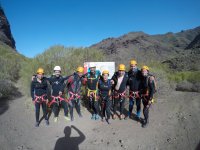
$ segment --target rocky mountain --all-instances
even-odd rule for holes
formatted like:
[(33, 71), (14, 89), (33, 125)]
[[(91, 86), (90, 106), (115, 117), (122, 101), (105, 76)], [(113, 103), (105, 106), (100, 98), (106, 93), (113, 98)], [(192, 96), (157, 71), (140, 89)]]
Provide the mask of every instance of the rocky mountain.
[(164, 61), (163, 63), (166, 63), (170, 65), (168, 66), (172, 69), (179, 71), (199, 71), (200, 69), (200, 65), (198, 61), (200, 57), (200, 34), (198, 34), (186, 47), (183, 54), (178, 57), (176, 57), (172, 59)]
[(193, 41), (185, 48), (187, 49), (193, 49), (200, 48), (200, 34), (198, 35), (197, 35)]
[(15, 41), (13, 37), (11, 32), (10, 25), (6, 16), (2, 7), (0, 5), (0, 41), (1, 45), (2, 43), (7, 45), (14, 49), (16, 48), (15, 43)]
[[(198, 62), (200, 57), (200, 27), (175, 33), (170, 32), (162, 35), (149, 35), (145, 33), (141, 32), (131, 32), (117, 38), (108, 38), (90, 47), (98, 49), (102, 51), (106, 54), (105, 56), (107, 61), (115, 61), (117, 66), (119, 63), (123, 63), (128, 66), (128, 61), (134, 58), (138, 61), (140, 65), (146, 64), (151, 66), (149, 67), (154, 67), (155, 72), (152, 73), (159, 78), (158, 82), (160, 87), (158, 91), (162, 91), (162, 88), (165, 89), (167, 83), (165, 73), (158, 72), (156, 69), (158, 64), (164, 64), (168, 65), (172, 73), (172, 74), (180, 72), (183, 74), (177, 77), (182, 81), (175, 85), (177, 90), (183, 91), (200, 92), (200, 84), (199, 79), (197, 74), (200, 70), (200, 63)], [(190, 79), (185, 77), (188, 72), (191, 74)]]
[[(133, 58), (134, 58), (141, 62), (146, 63), (146, 62), (157, 61), (163, 62), (169, 60), (188, 55), (188, 54), (192, 53), (191, 51), (187, 50), (186, 49), (189, 45), (194, 43), (199, 39), (199, 36), (196, 41), (195, 39), (200, 33), (200, 27), (196, 28), (175, 33), (170, 32), (162, 35), (151, 35), (141, 32), (131, 32), (117, 38), (108, 38), (98, 43), (91, 46), (93, 48), (94, 48), (98, 49), (102, 51), (108, 56), (106, 60), (112, 61), (116, 61), (121, 62), (126, 64), (128, 59), (129, 60)], [(194, 39), (195, 42), (192, 42)]]
[(200, 35), (200, 27), (197, 27), (193, 29), (185, 30), (186, 31), (182, 30), (181, 32), (175, 33), (169, 32), (165, 34), (161, 35), (155, 35), (154, 38), (155, 38), (159, 41), (173, 46), (181, 49), (185, 49), (194, 39), (199, 33)]

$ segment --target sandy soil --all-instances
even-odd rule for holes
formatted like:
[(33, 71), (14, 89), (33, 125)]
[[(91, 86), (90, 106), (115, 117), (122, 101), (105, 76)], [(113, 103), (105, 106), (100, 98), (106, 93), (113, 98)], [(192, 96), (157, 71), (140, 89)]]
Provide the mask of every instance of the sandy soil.
[(43, 120), (38, 128), (34, 127), (35, 119), (33, 106), (29, 107), (26, 102), (30, 100), (23, 97), (11, 101), (7, 104), (0, 104), (0, 109), (1, 113), (0, 118), (0, 150), (77, 150), (109, 150), (113, 149), (118, 150), (163, 150), (199, 150), (200, 148), (200, 93), (175, 92), (175, 91), (169, 94), (159, 96), (157, 101), (150, 110), (150, 125), (146, 128), (142, 128), (141, 124), (132, 119), (124, 120), (112, 120), (111, 125), (109, 125), (105, 122), (90, 120), (90, 113), (84, 108), (82, 108), (83, 118), (76, 117), (74, 122), (66, 122), (63, 117), (63, 112), (60, 113), (59, 120), (56, 124), (53, 121), (53, 114), (50, 118), (50, 125), (46, 126)]

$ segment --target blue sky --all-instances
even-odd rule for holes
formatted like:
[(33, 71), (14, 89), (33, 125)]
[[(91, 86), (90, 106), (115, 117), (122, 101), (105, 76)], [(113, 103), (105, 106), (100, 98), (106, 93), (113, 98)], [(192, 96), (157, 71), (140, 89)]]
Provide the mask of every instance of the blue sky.
[(33, 57), (47, 49), (51, 46), (58, 44), (68, 47), (72, 46), (77, 47), (86, 47), (101, 41), (102, 40), (109, 37), (117, 37), (132, 31), (142, 31), (151, 34), (160, 34), (168, 32), (178, 32), (182, 30), (189, 29), (200, 26), (200, 0), (0, 0), (0, 2), (3, 7), (11, 26), (11, 30), (16, 42), (16, 46), (18, 51), (28, 57)]

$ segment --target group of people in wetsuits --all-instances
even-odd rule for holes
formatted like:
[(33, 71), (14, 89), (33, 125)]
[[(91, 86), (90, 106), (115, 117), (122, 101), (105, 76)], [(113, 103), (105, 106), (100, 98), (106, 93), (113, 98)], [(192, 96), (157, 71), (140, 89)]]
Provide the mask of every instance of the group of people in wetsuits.
[[(65, 77), (61, 76), (61, 66), (54, 66), (54, 72), (53, 76), (49, 77), (44, 77), (44, 71), (41, 67), (37, 71), (37, 75), (32, 76), (31, 91), (32, 100), (35, 105), (35, 110), (36, 122), (35, 126), (38, 127), (40, 123), (39, 116), (40, 110), (40, 106), (42, 106), (43, 112), (43, 116), (47, 125), (49, 125), (49, 121), (47, 113), (47, 108), (51, 108), (54, 114), (54, 122), (58, 122), (58, 116), (60, 107), (64, 108), (64, 118), (68, 121), (74, 121), (73, 109), (76, 108), (79, 117), (82, 117), (81, 108), (81, 100), (86, 102), (89, 109), (92, 115), (91, 118), (93, 120), (100, 120), (105, 121), (109, 124), (111, 123), (110, 118), (116, 119), (118, 116), (120, 120), (129, 118), (133, 118), (133, 112), (132, 114), (134, 103), (135, 103), (137, 108), (136, 115), (135, 119), (142, 122), (142, 127), (146, 127), (149, 122), (149, 108), (153, 101), (153, 97), (155, 92), (155, 80), (154, 76), (150, 75), (148, 66), (143, 66), (140, 70), (137, 66), (137, 62), (134, 60), (130, 60), (130, 70), (126, 73), (126, 68), (124, 64), (120, 64), (118, 67), (118, 71), (115, 72), (113, 76), (109, 80), (109, 70), (103, 70), (102, 74), (96, 68), (95, 64), (90, 63), (89, 70), (85, 75), (83, 67), (77, 67), (76, 72), (69, 76)], [(124, 110), (125, 106), (125, 102), (128, 97), (129, 99), (129, 108), (128, 115), (125, 115)], [(83, 99), (82, 86), (86, 86), (86, 100)], [(141, 119), (141, 101), (143, 105), (143, 111), (144, 119)], [(48, 89), (49, 85), (51, 88), (51, 98), (48, 98)], [(119, 115), (118, 112), (118, 105), (119, 107)]]

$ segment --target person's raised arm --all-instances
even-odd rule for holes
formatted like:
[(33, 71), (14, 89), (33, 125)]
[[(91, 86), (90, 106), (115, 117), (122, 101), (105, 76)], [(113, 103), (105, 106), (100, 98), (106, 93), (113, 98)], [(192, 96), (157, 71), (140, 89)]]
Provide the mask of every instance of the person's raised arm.
[(69, 78), (73, 76), (73, 73), (72, 75), (66, 76), (63, 77), (63, 79), (64, 81), (69, 79)]
[(149, 84), (149, 99), (152, 100), (153, 99), (153, 95), (155, 90), (154, 85), (154, 81), (151, 81), (150, 79)]
[(34, 101), (34, 93), (35, 85), (33, 81), (31, 83), (31, 90), (30, 88), (31, 93), (32, 101)]
[(85, 136), (79, 129), (72, 125), (71, 128), (72, 128), (77, 131), (77, 132), (79, 135), (78, 139), (77, 140), (78, 142), (76, 143), (80, 143), (84, 141), (86, 137)]

